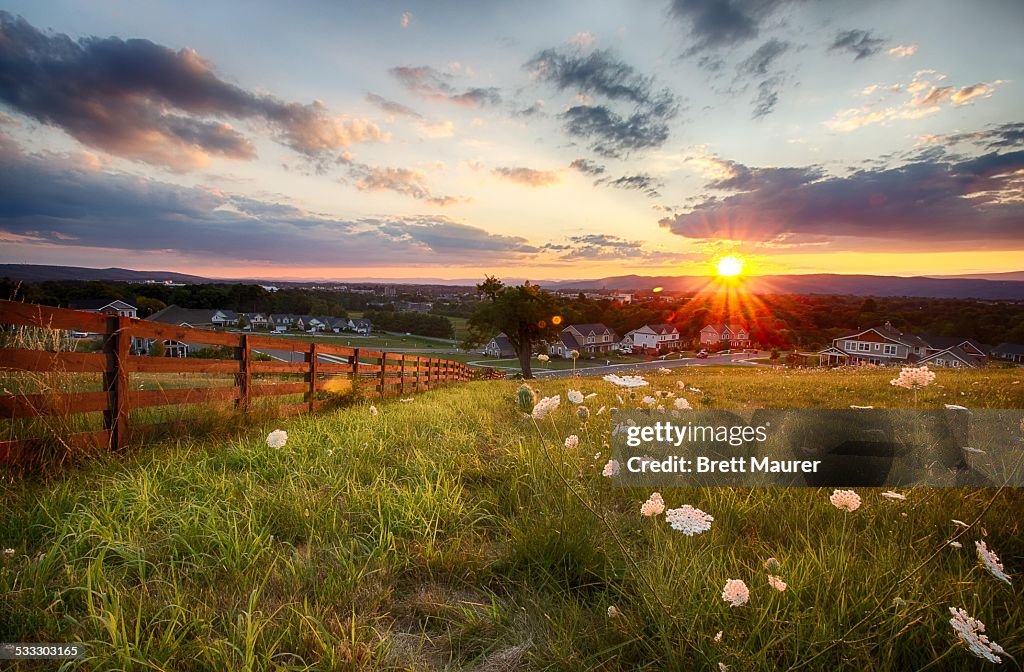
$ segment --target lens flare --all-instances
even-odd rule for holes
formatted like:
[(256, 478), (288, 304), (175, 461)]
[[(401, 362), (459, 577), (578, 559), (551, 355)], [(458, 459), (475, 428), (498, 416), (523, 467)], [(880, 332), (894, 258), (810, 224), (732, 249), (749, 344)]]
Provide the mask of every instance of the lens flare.
[(715, 271), (718, 276), (723, 277), (735, 277), (740, 275), (744, 269), (744, 259), (731, 255), (722, 257), (715, 262)]

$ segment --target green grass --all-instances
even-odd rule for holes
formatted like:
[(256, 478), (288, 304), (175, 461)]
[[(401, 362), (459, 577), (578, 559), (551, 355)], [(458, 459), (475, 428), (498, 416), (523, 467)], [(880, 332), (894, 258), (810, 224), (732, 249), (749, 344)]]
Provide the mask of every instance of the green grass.
[[(805, 669), (974, 670), (984, 665), (954, 643), (947, 606), (960, 606), (987, 624), (990, 637), (1019, 659), (1024, 640), (1022, 493), (1017, 491), (911, 489), (906, 502), (892, 502), (864, 489), (862, 509), (846, 515), (829, 505), (827, 490), (676, 489), (663, 492), (669, 508), (691, 503), (716, 517), (710, 532), (689, 538), (637, 512), (649, 492), (619, 488), (599, 474), (608, 454), (609, 413), (582, 422), (564, 400), (568, 387), (599, 393), (588, 407), (617, 406), (620, 391), (599, 379), (536, 381), (541, 395), (563, 394), (563, 407), (537, 426), (514, 406), (517, 382), (476, 382), (417, 395), (411, 402), (377, 401), (377, 416), (362, 405), (257, 427), (234, 439), (175, 439), (128, 456), (98, 460), (58, 479), (0, 484), (0, 547), (14, 547), (14, 558), (0, 560), (0, 641), (83, 641), (89, 654), (81, 669), (212, 670), (406, 669), (411, 670), (717, 670), (720, 661), (733, 670), (773, 670), (807, 662)], [(909, 406), (911, 393), (888, 385), (893, 371), (827, 371), (743, 370), (709, 367), (648, 376), (656, 390), (676, 390), (678, 380), (703, 392), (686, 394), (697, 408)], [(939, 372), (935, 384), (921, 392), (919, 405), (1020, 408), (1024, 402), (1024, 370)], [(1014, 577), (1013, 587), (1000, 583), (977, 565), (972, 542), (983, 534)], [(732, 609), (719, 598), (726, 578), (742, 578), (751, 588), (750, 604)], [(955, 531), (949, 519), (978, 520), (958, 550), (941, 547)], [(763, 567), (768, 556), (778, 558), (788, 591), (769, 589)], [(266, 447), (267, 430), (287, 429), (289, 441), (280, 451)], [(580, 435), (580, 446), (571, 452), (561, 444), (568, 433)], [(938, 548), (940, 553), (907, 581), (902, 579)], [(611, 604), (623, 614), (609, 619)]]

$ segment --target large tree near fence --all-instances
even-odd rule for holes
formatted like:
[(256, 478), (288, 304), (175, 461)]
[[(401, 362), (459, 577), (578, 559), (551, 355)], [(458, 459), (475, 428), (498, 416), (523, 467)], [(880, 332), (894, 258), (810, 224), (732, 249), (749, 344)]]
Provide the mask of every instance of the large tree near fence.
[(558, 302), (553, 295), (528, 282), (517, 286), (506, 286), (494, 276), (486, 276), (484, 282), (476, 286), (481, 298), (468, 322), (469, 334), (464, 341), (465, 347), (475, 347), (487, 342), (498, 333), (505, 334), (516, 353), (524, 378), (533, 378), (531, 362), (534, 345), (555, 338), (562, 328)]

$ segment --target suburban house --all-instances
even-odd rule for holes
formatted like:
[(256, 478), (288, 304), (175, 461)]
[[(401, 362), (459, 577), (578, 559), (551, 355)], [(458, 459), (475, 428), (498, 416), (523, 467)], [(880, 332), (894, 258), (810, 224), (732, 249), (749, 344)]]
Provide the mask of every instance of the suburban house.
[(836, 338), (831, 345), (818, 353), (823, 364), (828, 366), (853, 364), (902, 365), (916, 363), (939, 367), (964, 368), (975, 368), (985, 365), (987, 358), (986, 347), (972, 339), (941, 337), (926, 338), (902, 332), (888, 323), (882, 326), (855, 331)]
[(571, 325), (562, 330), (557, 341), (549, 345), (547, 354), (562, 357), (571, 357), (570, 353), (575, 350), (582, 354), (608, 352), (618, 348), (618, 338), (614, 331), (601, 323), (589, 324)]
[(279, 333), (286, 331), (294, 326), (299, 317), (300, 316), (289, 314), (270, 314), (268, 320), (268, 327), (275, 332)]
[(239, 313), (239, 318), (243, 320), (247, 323), (246, 330), (257, 330), (266, 329), (268, 326), (268, 318), (265, 314), (259, 313)]
[(665, 352), (678, 350), (680, 346), (680, 334), (677, 328), (669, 324), (647, 325), (627, 333), (623, 340), (628, 341), (633, 353), (644, 352), (650, 354), (659, 354)]
[(120, 300), (100, 299), (85, 299), (72, 301), (68, 304), (71, 309), (104, 314), (112, 316), (119, 316), (133, 318), (137, 318), (137, 307)]
[(352, 331), (359, 334), (367, 335), (372, 333), (372, 323), (369, 319), (361, 318), (357, 318), (348, 320), (347, 327)]
[(737, 323), (709, 324), (700, 330), (700, 342), (702, 346), (720, 346), (724, 348), (743, 348), (750, 347), (752, 343), (749, 330), (745, 325)]
[(1019, 364), (1024, 364), (1024, 344), (1001, 343), (992, 350), (992, 357), (1000, 360), (1013, 362)]
[[(232, 311), (225, 311), (213, 309), (193, 309), (183, 308), (176, 305), (171, 305), (144, 319), (151, 321), (174, 325), (206, 329), (216, 326), (223, 326), (228, 320), (228, 314), (235, 316), (235, 324), (238, 316)], [(166, 356), (172, 357), (187, 357), (189, 352), (213, 347), (205, 344), (193, 344), (172, 340), (163, 340)], [(140, 339), (146, 341), (144, 347), (139, 348), (140, 352), (148, 352), (153, 339)]]
[(484, 347), (483, 352), (487, 356), (504, 358), (515, 357), (516, 355), (515, 351), (505, 333), (499, 333), (490, 340)]

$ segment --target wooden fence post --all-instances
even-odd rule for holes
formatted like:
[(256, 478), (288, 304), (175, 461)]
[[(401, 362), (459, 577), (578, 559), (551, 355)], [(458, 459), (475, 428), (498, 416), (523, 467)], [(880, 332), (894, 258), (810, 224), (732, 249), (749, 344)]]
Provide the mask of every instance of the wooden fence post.
[(432, 378), (432, 358), (428, 357), (426, 366), (427, 370), (426, 383), (426, 388), (429, 390), (431, 386)]
[(128, 359), (131, 343), (130, 318), (117, 316), (108, 318), (103, 351), (107, 354), (107, 366), (103, 376), (103, 390), (107, 392), (111, 409), (103, 412), (103, 428), (110, 431), (110, 447), (113, 452), (123, 449), (128, 444), (128, 394), (129, 388)]
[(352, 362), (352, 385), (353, 393), (357, 393), (358, 391), (359, 364), (360, 348), (355, 348), (351, 358)]
[(308, 400), (310, 413), (316, 410), (316, 392), (318, 372), (318, 344), (314, 341), (310, 343), (309, 360), (310, 365), (309, 370), (309, 383)]
[(380, 368), (379, 377), (380, 395), (383, 399), (385, 395), (385, 381), (386, 369), (387, 353), (382, 351), (380, 359)]
[(405, 392), (405, 355), (406, 354), (402, 353), (399, 360), (400, 374), (399, 376), (400, 380), (400, 396), (404, 396)]
[(240, 363), (240, 372), (238, 376), (239, 396), (236, 406), (241, 408), (244, 412), (248, 413), (251, 409), (251, 370), (250, 366), (251, 358), (251, 347), (248, 333), (241, 335), (241, 346), (238, 352)]

